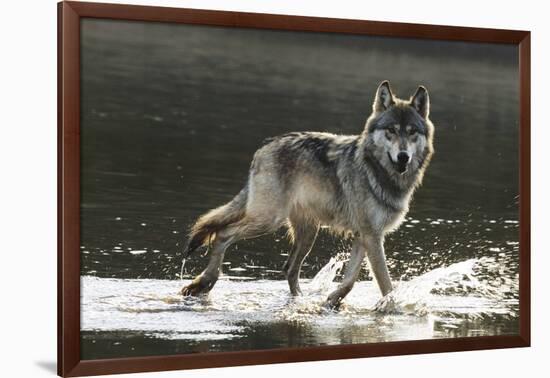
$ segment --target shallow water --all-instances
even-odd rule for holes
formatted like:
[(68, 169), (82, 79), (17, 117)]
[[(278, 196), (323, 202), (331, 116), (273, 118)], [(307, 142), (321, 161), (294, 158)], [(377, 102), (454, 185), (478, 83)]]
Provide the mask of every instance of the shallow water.
[[(82, 359), (314, 345), (517, 333), (518, 217), (518, 82), (517, 49), (513, 46), (309, 33), (298, 33), (84, 19), (82, 23), (81, 193)], [(264, 138), (292, 131), (316, 130), (347, 134), (361, 133), (378, 82), (388, 78), (399, 96), (407, 97), (422, 83), (430, 89), (432, 119), (436, 126), (435, 145), (436, 153), (404, 224), (386, 239), (385, 246), (390, 273), (397, 286), (393, 299), (382, 302), (366, 266), (339, 313), (319, 312), (318, 305), (341, 276), (329, 262), (343, 264), (351, 243), (322, 231), (302, 270), (306, 295), (292, 300), (280, 271), (290, 247), (283, 232), (235, 244), (227, 251), (223, 277), (206, 300), (185, 300), (175, 295), (182, 285), (203, 269), (208, 259), (194, 256), (180, 269), (186, 230), (200, 214), (231, 199), (244, 184), (252, 155)], [(399, 315), (375, 311), (377, 305), (387, 310), (396, 304)], [(315, 277), (322, 268), (329, 275)]]
[[(378, 289), (372, 281), (358, 283), (338, 311), (325, 310), (322, 305), (327, 295), (337, 284), (333, 280), (341, 266), (342, 260), (334, 258), (312, 279), (302, 281), (303, 296), (290, 297), (286, 281), (264, 280), (245, 280), (241, 277), (223, 276), (209, 296), (200, 298), (182, 297), (177, 294), (178, 289), (187, 282), (146, 279), (114, 279), (86, 276), (82, 278), (82, 310), (83, 352), (99, 358), (116, 350), (118, 355), (131, 356), (143, 353), (142, 342), (149, 340), (170, 341), (173, 346), (172, 352), (190, 352), (272, 348), (294, 346), (331, 345), (346, 343), (362, 343), (448, 337), (492, 335), (514, 332), (518, 309), (517, 290), (512, 279), (509, 286), (492, 284), (486, 271), (502, 268), (494, 258), (473, 259), (436, 269), (409, 281), (396, 282), (394, 292), (380, 302)], [(95, 345), (115, 336), (119, 340), (104, 349)], [(161, 354), (167, 350), (163, 348), (157, 352)], [(391, 309), (383, 304), (391, 303)]]

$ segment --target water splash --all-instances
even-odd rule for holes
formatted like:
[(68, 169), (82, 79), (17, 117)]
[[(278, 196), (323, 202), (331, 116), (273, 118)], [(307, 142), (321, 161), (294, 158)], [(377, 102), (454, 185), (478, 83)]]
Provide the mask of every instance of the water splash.
[(251, 329), (263, 329), (275, 327), (298, 327), (312, 344), (335, 344), (345, 342), (373, 342), (458, 336), (499, 334), (517, 326), (517, 277), (508, 275), (505, 280), (498, 276), (502, 268), (496, 260), (490, 258), (472, 259), (438, 268), (407, 281), (396, 282), (394, 291), (382, 299), (375, 281), (357, 282), (338, 312), (324, 310), (323, 305), (328, 295), (338, 284), (338, 277), (349, 255), (341, 252), (326, 264), (312, 280), (301, 280), (303, 296), (290, 297), (287, 281), (277, 280), (245, 280), (235, 276), (222, 276), (208, 297), (184, 298), (176, 294), (181, 286), (181, 280), (125, 279), (111, 279), (83, 276), (81, 281), (82, 331), (94, 331), (141, 332), (149, 337), (184, 340), (233, 340), (245, 337)]
[(420, 315), (426, 315), (429, 310), (428, 307), (429, 294), (438, 284), (449, 287), (453, 286), (467, 277), (473, 278), (473, 267), (476, 261), (475, 259), (471, 259), (465, 261), (453, 264), (447, 267), (437, 268), (411, 280), (394, 284), (396, 286), (393, 291), (381, 299), (374, 308), (377, 311), (383, 313), (406, 313)]
[[(374, 308), (375, 311), (382, 313), (399, 313), (423, 316), (429, 314), (467, 314), (474, 317), (481, 317), (490, 313), (503, 313), (514, 314), (513, 306), (518, 302), (510, 299), (510, 292), (518, 291), (513, 282), (510, 286), (501, 286), (487, 279), (487, 275), (483, 273), (495, 268), (496, 261), (492, 258), (482, 258), (480, 259), (471, 259), (432, 270), (409, 281), (398, 282), (392, 292), (378, 301)], [(445, 309), (444, 302), (454, 301), (452, 308)], [(503, 301), (507, 303), (505, 309), (502, 305)]]
[(329, 261), (315, 276), (308, 284), (308, 291), (316, 293), (326, 293), (330, 288), (333, 284), (336, 277), (343, 267), (345, 262), (349, 261), (349, 254), (345, 253), (338, 253), (335, 257), (331, 257)]
[(184, 272), (185, 262), (186, 264), (186, 260), (185, 256), (182, 260), (180, 272), (180, 277), (179, 275), (180, 281), (183, 281)]

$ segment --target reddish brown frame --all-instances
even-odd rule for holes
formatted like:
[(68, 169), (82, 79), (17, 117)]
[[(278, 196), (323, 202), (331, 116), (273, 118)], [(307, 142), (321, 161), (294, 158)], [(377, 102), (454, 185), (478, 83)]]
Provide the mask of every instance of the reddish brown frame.
[[(77, 376), (259, 364), (428, 353), (530, 346), (530, 31), (519, 31), (413, 24), (233, 12), (91, 3), (62, 2), (58, 4), (58, 375), (63, 376)], [(382, 36), (512, 44), (519, 45), (520, 79), (520, 335), (411, 341), (265, 350), (94, 360), (80, 360), (80, 260), (79, 249), (80, 227), (80, 21), (82, 17), (128, 20), (213, 25), (233, 27), (361, 34)]]

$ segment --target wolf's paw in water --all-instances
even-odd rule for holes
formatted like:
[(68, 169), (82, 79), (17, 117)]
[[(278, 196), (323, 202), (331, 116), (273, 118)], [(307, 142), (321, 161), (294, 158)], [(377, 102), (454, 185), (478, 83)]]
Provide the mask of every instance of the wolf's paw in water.
[(325, 301), (322, 306), (325, 310), (334, 311), (338, 311), (340, 308), (342, 304), (343, 297), (336, 291), (336, 292), (331, 293)]
[(402, 312), (393, 295), (390, 293), (385, 296), (378, 301), (375, 306), (374, 311), (379, 313), (386, 314), (396, 314)]
[(324, 312), (336, 312), (339, 310), (341, 303), (342, 302), (334, 302), (327, 299), (321, 306), (321, 311)]
[(182, 288), (180, 292), (181, 296), (196, 296), (206, 294), (211, 290), (215, 283), (217, 279), (210, 279), (203, 275), (199, 275), (188, 285)]

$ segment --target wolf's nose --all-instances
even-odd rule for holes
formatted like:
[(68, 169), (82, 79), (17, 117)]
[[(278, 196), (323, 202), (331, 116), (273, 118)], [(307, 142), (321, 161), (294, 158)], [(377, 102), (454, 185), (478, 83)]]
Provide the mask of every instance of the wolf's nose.
[(404, 152), (399, 152), (397, 156), (397, 159), (399, 163), (404, 164), (408, 163), (409, 159), (409, 157), (408, 153)]

